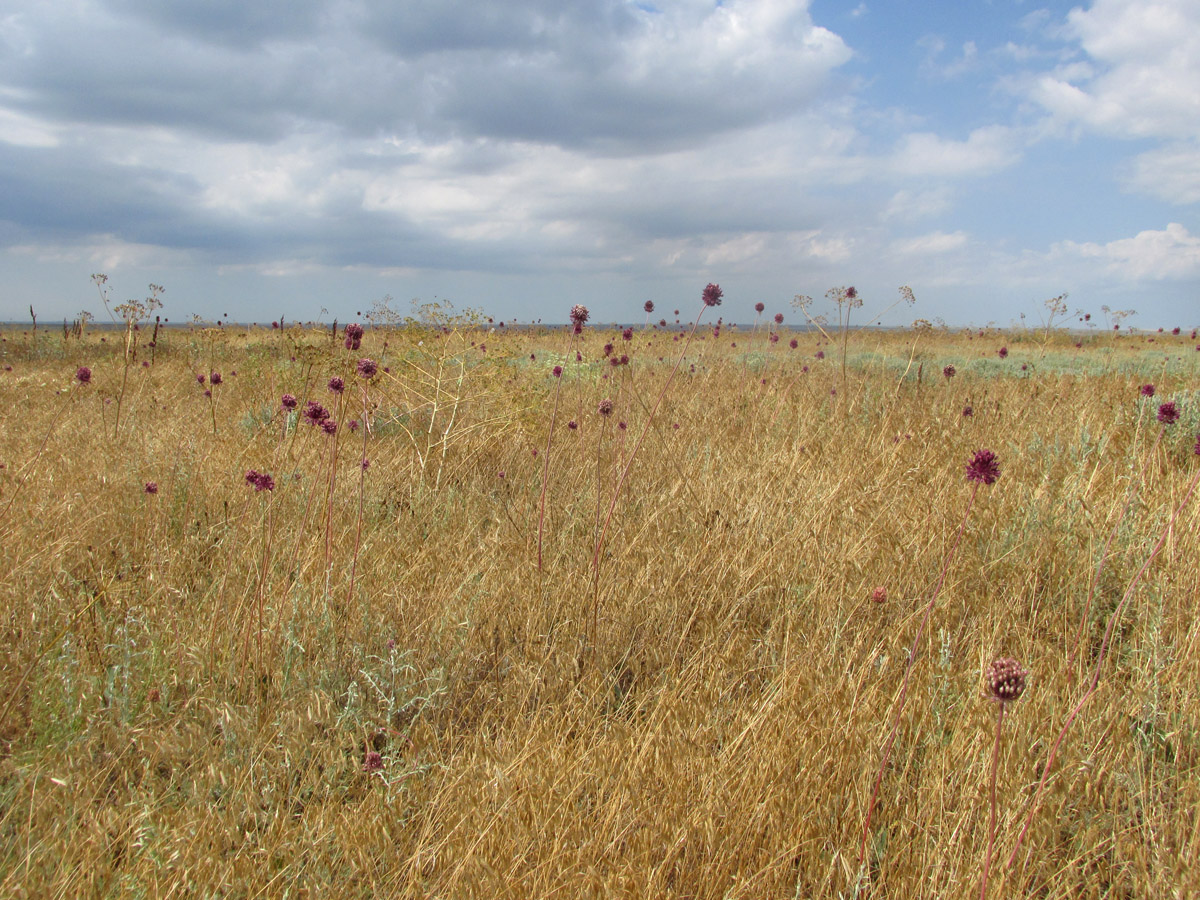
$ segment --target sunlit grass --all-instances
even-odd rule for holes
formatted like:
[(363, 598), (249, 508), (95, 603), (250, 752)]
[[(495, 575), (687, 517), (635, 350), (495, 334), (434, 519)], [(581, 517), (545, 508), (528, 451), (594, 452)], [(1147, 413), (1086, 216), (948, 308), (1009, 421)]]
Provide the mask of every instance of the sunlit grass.
[[(720, 328), (706, 318), (668, 386), (687, 331), (571, 329), (368, 329), (355, 350), (328, 329), (166, 329), (128, 361), (123, 332), (3, 334), (0, 402), (0, 895), (403, 896), (977, 897), (989, 841), (994, 748), (996, 817), (989, 896), (1171, 896), (1199, 890), (1200, 826), (1199, 501), (1185, 495), (1200, 465), (1200, 356), (1189, 337), (938, 332), (851, 332), (845, 352), (816, 333)], [(1007, 864), (1057, 733), (1086, 692), (1112, 615), (1164, 533), (1162, 549), (1119, 611), (1099, 688), (1066, 733), (1016, 863)], [(984, 673), (995, 658), (1014, 657), (1030, 672), (1024, 696), (1004, 716), (1002, 745)], [(974, 498), (963, 468), (982, 447), (995, 451), (1001, 475)], [(890, 756), (882, 756), (912, 645), (932, 599)], [(303, 420), (306, 400), (321, 402), (339, 426), (332, 435)], [(886, 761), (863, 863), (858, 850), (880, 761)], [(1181, 418), (1165, 426), (1155, 413), (1170, 400)], [(256, 491), (249, 472), (270, 476), (274, 487)], [(631, 363), (609, 365), (606, 342)]]

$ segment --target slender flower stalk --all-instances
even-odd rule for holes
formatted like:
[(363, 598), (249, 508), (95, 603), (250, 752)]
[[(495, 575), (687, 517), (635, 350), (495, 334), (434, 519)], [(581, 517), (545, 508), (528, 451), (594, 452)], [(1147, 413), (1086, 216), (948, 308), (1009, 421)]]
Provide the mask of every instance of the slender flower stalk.
[(990, 815), (987, 847), (982, 874), (980, 898), (985, 900), (994, 845), (996, 822), (996, 786), (1001, 733), (1005, 712), (1008, 704), (1017, 700), (1025, 690), (1028, 673), (1015, 659), (1002, 658), (994, 661), (987, 674), (988, 689), (991, 699), (997, 703), (999, 708), (991, 765), (990, 794)]
[(911, 675), (916, 660), (919, 647), (929, 622), (936, 601), (944, 584), (950, 563), (960, 543), (976, 499), (979, 486), (993, 484), (1000, 476), (999, 468), (995, 455), (991, 450), (978, 450), (966, 467), (967, 477), (972, 484), (972, 490), (965, 512), (950, 550), (943, 562), (938, 580), (926, 605), (920, 625), (910, 648), (901, 689), (896, 701), (892, 722), (869, 802), (861, 839), (859, 859), (861, 864), (866, 858), (866, 846), (870, 833), (870, 826), (884, 774), (895, 742), (904, 708), (906, 704)]
[(537, 562), (539, 571), (543, 570), (543, 536), (545, 512), (545, 502), (547, 490), (550, 459), (550, 452), (561, 389), (562, 365), (555, 365), (553, 371), (556, 382), (555, 395), (543, 463), (543, 481), (540, 498), (539, 509)]
[[(1008, 867), (1012, 867), (1034, 817), (1038, 809), (1059, 748), (1068, 731), (1080, 712), (1097, 691), (1103, 667), (1108, 655), (1114, 629), (1125, 607), (1145, 573), (1164, 546), (1177, 518), (1190, 499), (1200, 481), (1199, 469), (1190, 482), (1182, 500), (1177, 504), (1159, 538), (1149, 555), (1134, 577), (1111, 615), (1101, 643), (1091, 681), (1083, 696), (1067, 717), (1048, 755), (1026, 819), (1008, 860)], [(1196, 451), (1200, 455), (1200, 440)]]

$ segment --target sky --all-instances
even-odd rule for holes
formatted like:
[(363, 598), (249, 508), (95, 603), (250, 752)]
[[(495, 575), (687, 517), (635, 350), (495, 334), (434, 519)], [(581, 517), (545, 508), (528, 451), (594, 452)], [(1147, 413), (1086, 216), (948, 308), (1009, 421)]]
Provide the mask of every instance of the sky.
[[(573, 303), (588, 305), (595, 321), (642, 321), (644, 302), (691, 317), (708, 282), (723, 286), (727, 320), (751, 322), (756, 301), (798, 323), (794, 295), (811, 295), (814, 314), (829, 311), (826, 290), (854, 284), (864, 304), (856, 315), (902, 326), (918, 318), (958, 325), (1040, 325), (1047, 300), (1067, 292), (1070, 311), (1137, 310), (1126, 322), (1144, 328), (1200, 325), (1200, 0), (1094, 0), (1086, 5), (1016, 0), (863, 0), (254, 0), (6, 0), (0, 7), (0, 320), (60, 320), (86, 310), (105, 318), (91, 274), (107, 273), (113, 302), (146, 296), (151, 283), (164, 286), (162, 314), (173, 320), (347, 320), (384, 299), (404, 314), (412, 301), (445, 301), (499, 318), (564, 322)], [(907, 284), (917, 303), (895, 305)]]

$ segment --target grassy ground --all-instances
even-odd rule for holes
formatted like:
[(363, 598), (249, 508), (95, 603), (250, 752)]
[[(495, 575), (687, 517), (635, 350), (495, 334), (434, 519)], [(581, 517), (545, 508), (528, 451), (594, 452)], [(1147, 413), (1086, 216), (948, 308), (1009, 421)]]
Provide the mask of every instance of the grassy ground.
[[(326, 331), (199, 329), (147, 333), (91, 332), (79, 339), (9, 330), (0, 349), (0, 896), (448, 897), (978, 897), (990, 831), (992, 761), (1000, 706), (986, 697), (984, 672), (996, 657), (1015, 656), (1030, 672), (1026, 694), (1006, 708), (997, 759), (991, 897), (1180, 897), (1199, 892), (1200, 756), (1200, 517), (1197, 512), (1200, 357), (1188, 336), (1135, 337), (923, 332), (853, 334), (846, 351), (814, 334), (722, 329), (616, 332), (370, 329), (356, 352)], [(993, 485), (968, 481), (965, 466), (983, 447), (996, 452), (1002, 474)], [(312, 398), (338, 423), (332, 436), (300, 415)], [(1170, 399), (1182, 416), (1167, 426), (1155, 414)], [(273, 489), (254, 490), (248, 470), (271, 476)], [(380, 366), (369, 380), (355, 370), (364, 356)], [(858, 857), (877, 779), (864, 861)], [(610, 366), (604, 343), (631, 362)]]

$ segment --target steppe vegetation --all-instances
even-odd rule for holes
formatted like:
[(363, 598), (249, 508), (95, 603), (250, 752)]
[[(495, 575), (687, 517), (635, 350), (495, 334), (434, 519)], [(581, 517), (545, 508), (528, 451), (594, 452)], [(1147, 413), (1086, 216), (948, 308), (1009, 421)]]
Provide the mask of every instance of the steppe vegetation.
[[(1200, 348), (1195, 333), (969, 329), (855, 330), (853, 293), (834, 292), (838, 324), (818, 327), (811, 304), (765, 310), (706, 291), (704, 304), (622, 330), (573, 309), (577, 327), (513, 327), (431, 305), (409, 322), (380, 311), (349, 326), (154, 326), (154, 288), (146, 302), (119, 308), (127, 328), (7, 329), (0, 358), (0, 897), (403, 897), (1168, 897), (1200, 894), (1200, 496)], [(720, 313), (754, 325), (717, 326)]]

